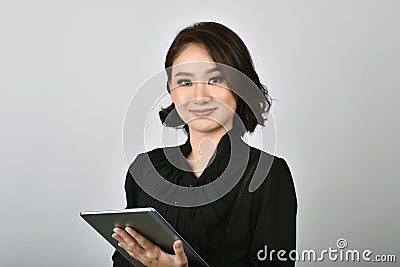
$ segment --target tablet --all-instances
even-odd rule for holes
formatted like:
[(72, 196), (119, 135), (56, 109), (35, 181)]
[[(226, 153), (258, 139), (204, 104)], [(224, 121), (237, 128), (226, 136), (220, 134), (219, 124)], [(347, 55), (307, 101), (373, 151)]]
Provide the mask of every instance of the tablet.
[(175, 240), (179, 239), (183, 241), (184, 250), (189, 262), (189, 265), (209, 267), (209, 266), (195, 251), (159, 213), (154, 208), (148, 207), (150, 208), (139, 208), (119, 210), (97, 211), (88, 211), (80, 213), (81, 217), (88, 223), (114, 247), (120, 253), (131, 263), (136, 267), (145, 267), (145, 265), (131, 256), (122, 248), (118, 246), (118, 240), (112, 238), (113, 230), (114, 227), (124, 228), (128, 226), (136, 230), (155, 244), (167, 253), (174, 254), (173, 248), (172, 247)]

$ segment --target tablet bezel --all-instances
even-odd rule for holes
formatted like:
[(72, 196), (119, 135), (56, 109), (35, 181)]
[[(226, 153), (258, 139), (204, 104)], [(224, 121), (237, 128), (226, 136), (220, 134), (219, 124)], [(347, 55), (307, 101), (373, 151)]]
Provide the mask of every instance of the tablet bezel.
[(173, 227), (152, 207), (148, 207), (144, 208), (138, 208), (119, 210), (84, 211), (80, 213), (80, 216), (89, 224), (115, 248), (120, 253), (131, 263), (135, 265), (135, 267), (145, 267), (145, 265), (131, 256), (122, 248), (118, 246), (118, 241), (112, 238), (113, 230), (114, 227), (124, 228), (128, 226), (132, 227), (166, 252), (173, 254), (172, 245), (174, 241), (179, 239), (183, 242), (185, 253), (188, 259), (189, 263), (194, 261), (201, 266), (209, 267), (209, 266), (190, 245), (187, 241), (185, 241)]

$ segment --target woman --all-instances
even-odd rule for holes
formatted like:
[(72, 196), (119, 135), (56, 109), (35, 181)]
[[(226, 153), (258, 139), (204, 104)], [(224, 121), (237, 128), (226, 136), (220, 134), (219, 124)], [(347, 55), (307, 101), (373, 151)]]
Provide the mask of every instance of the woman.
[[(240, 137), (246, 132), (253, 132), (258, 124), (264, 125), (265, 115), (270, 110), (271, 102), (267, 90), (261, 83), (253, 65), (249, 52), (239, 36), (222, 24), (211, 22), (201, 22), (190, 26), (179, 32), (168, 51), (165, 62), (168, 78), (167, 88), (173, 103), (160, 111), (160, 119), (166, 127), (183, 127), (188, 136), (187, 141), (182, 145), (166, 149), (160, 148), (139, 155), (131, 165), (127, 174), (125, 184), (127, 208), (153, 206), (200, 255), (211, 266), (294, 266), (294, 262), (290, 260), (289, 253), (295, 249), (297, 200), (290, 171), (284, 159), (269, 154), (246, 144)], [(175, 241), (171, 251), (165, 252), (129, 227), (124, 230), (115, 228), (113, 236), (130, 255), (148, 266), (195, 266), (187, 260), (181, 240)], [(146, 187), (142, 185), (158, 175), (166, 181), (184, 188), (206, 188), (207, 193), (172, 201), (175, 194), (162, 198), (160, 194), (177, 191)], [(116, 251), (113, 256), (114, 267), (133, 266)], [(222, 188), (212, 190), (208, 189), (224, 179)], [(209, 192), (218, 192), (214, 196)], [(150, 169), (156, 170), (152, 175)]]

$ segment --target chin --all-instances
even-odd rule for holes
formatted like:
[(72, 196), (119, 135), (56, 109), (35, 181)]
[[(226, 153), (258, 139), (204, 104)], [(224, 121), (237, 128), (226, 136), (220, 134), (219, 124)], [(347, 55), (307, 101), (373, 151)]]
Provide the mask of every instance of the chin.
[(191, 128), (196, 131), (201, 132), (208, 132), (213, 131), (224, 126), (215, 121), (211, 119), (205, 118), (199, 118), (192, 121), (188, 124), (190, 128)]

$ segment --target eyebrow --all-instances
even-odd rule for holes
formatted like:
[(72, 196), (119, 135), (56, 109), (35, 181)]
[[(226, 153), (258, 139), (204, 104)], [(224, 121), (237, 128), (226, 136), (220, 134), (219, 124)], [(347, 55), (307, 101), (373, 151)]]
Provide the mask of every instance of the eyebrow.
[[(189, 72), (179, 72), (174, 75), (175, 77), (178, 76), (190, 76), (190, 77), (194, 76), (193, 73)], [(215, 68), (208, 69), (205, 73), (207, 74), (217, 71), (219, 71), (219, 68), (217, 67), (213, 67)]]

